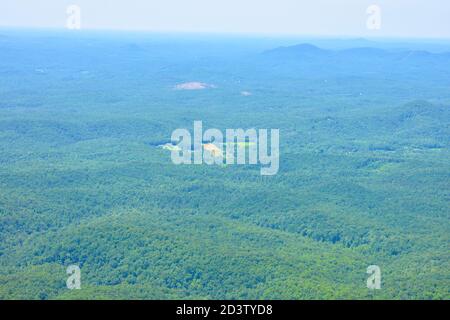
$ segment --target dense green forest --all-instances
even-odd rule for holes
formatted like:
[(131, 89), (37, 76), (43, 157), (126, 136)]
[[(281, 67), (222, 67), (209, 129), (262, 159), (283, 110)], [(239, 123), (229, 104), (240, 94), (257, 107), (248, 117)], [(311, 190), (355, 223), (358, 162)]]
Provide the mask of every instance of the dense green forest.
[[(2, 32), (0, 46), (0, 299), (446, 299), (450, 299), (450, 54), (405, 49), (363, 48), (332, 49), (263, 39), (219, 39), (136, 34), (77, 34)], [(207, 128), (280, 128), (280, 170), (276, 176), (261, 176), (259, 166), (245, 165), (218, 166), (198, 165), (174, 166), (169, 152), (157, 146), (169, 142), (173, 129), (190, 128), (195, 120), (201, 120)], [(370, 291), (366, 286), (368, 265), (379, 265), (382, 271), (382, 289)], [(81, 290), (66, 289), (66, 268), (73, 264), (81, 266)], [(203, 90), (174, 90), (175, 85), (196, 80), (213, 85)]]

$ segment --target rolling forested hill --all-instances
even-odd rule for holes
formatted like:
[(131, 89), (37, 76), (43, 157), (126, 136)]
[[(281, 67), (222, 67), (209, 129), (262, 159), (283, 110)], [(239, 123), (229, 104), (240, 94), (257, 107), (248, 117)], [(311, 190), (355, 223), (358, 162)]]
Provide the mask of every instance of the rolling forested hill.
[[(35, 33), (4, 31), (0, 43), (0, 299), (144, 298), (149, 299), (203, 298), (250, 299), (450, 299), (450, 276), (450, 55), (421, 50), (370, 48), (324, 49), (308, 44), (280, 47), (280, 43), (243, 39), (178, 38), (174, 36), (135, 34), (81, 34)], [(205, 128), (280, 128), (280, 170), (276, 176), (260, 176), (259, 166), (174, 166), (169, 152), (157, 146), (169, 142), (172, 131), (178, 128), (192, 129), (194, 120), (202, 120)], [(81, 266), (82, 290), (66, 289), (66, 267), (73, 264)], [(367, 266), (378, 265), (382, 271), (382, 290), (367, 290)], [(176, 90), (176, 85), (197, 80), (209, 85), (201, 90)]]

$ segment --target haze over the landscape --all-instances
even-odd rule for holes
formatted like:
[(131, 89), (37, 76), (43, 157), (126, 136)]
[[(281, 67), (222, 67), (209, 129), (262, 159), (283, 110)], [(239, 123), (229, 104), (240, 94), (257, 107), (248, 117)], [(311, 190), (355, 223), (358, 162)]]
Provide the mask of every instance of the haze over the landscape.
[[(344, 0), (340, 1), (328, 0), (303, 1), (293, 0), (248, 0), (244, 1), (236, 0), (219, 1), (201, 0), (173, 0), (157, 1), (135, 0), (124, 1), (118, 0), (43, 0), (39, 1), (25, 0), (4, 1), (0, 2), (0, 26), (18, 27), (63, 28), (66, 22), (66, 8), (70, 5), (78, 5), (82, 11), (82, 26), (86, 29), (114, 29), (137, 30), (191, 32), (252, 33), (283, 34), (400, 37), (425, 38), (429, 37), (450, 38), (450, 2), (443, 0), (377, 0)], [(374, 30), (366, 28), (367, 10), (371, 5), (377, 5), (381, 10), (381, 28)]]

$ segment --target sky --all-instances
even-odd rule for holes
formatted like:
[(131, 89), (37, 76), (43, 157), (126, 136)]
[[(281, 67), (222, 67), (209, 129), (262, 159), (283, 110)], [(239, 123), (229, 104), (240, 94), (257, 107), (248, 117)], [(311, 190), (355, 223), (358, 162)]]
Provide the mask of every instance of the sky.
[[(65, 28), (69, 17), (66, 11), (69, 5), (77, 5), (80, 9), (80, 29), (102, 29), (145, 30), (161, 32), (247, 33), (295, 35), (387, 37), (424, 38), (450, 38), (450, 0), (444, 0), (226, 0), (43, 0), (0, 0), (0, 27)], [(376, 5), (376, 11), (371, 10), (367, 11), (370, 5)]]

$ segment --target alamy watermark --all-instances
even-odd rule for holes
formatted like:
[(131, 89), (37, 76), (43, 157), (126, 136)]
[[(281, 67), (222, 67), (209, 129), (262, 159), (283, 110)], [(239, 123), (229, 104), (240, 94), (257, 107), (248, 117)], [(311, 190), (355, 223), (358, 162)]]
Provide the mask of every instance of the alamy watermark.
[(188, 129), (178, 129), (174, 130), (171, 136), (171, 144), (163, 145), (164, 148), (171, 150), (171, 158), (173, 163), (178, 165), (183, 164), (192, 164), (225, 165), (240, 164), (261, 165), (260, 171), (261, 175), (274, 175), (278, 173), (279, 167), (279, 129), (270, 129), (270, 144), (269, 141), (269, 129), (226, 129), (225, 135), (218, 129), (207, 129), (204, 133), (202, 121), (194, 121), (194, 125), (193, 136)]
[(372, 30), (380, 30), (381, 28), (381, 10), (380, 6), (376, 5), (372, 5), (367, 8), (366, 13), (368, 16), (366, 23), (367, 29)]
[(66, 285), (68, 289), (72, 290), (77, 289), (81, 289), (81, 271), (79, 266), (75, 265), (71, 265), (67, 268), (66, 272), (69, 277), (67, 278)]
[(66, 12), (67, 16), (66, 25), (67, 29), (74, 30), (80, 30), (81, 28), (81, 10), (80, 6), (76, 5), (71, 5), (66, 8)]
[(367, 288), (373, 290), (377, 290), (381, 289), (381, 270), (379, 266), (375, 265), (372, 265), (367, 268), (367, 274), (371, 275), (368, 277), (367, 282)]

